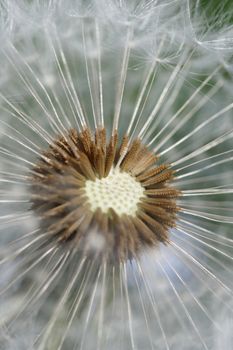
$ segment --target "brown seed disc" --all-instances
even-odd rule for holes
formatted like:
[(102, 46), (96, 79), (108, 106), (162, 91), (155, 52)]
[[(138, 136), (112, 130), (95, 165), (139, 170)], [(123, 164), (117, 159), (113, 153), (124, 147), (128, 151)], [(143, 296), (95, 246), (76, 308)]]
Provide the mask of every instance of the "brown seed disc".
[(47, 232), (49, 238), (63, 244), (69, 244), (73, 249), (82, 250), (88, 255), (95, 254), (114, 262), (119, 261), (125, 261), (134, 257), (146, 247), (152, 247), (161, 242), (166, 244), (169, 240), (169, 229), (175, 225), (178, 208), (175, 200), (182, 194), (177, 190), (169, 185), (175, 175), (168, 164), (156, 165), (158, 157), (151, 152), (139, 139), (135, 139), (130, 146), (126, 135), (121, 142), (116, 131), (107, 143), (106, 129), (97, 129), (94, 135), (87, 129), (79, 133), (74, 129), (70, 129), (66, 136), (57, 138), (41, 156), (36, 165), (32, 170), (31, 183), (31, 197), (32, 209), (39, 219), (40, 227), (43, 232)]

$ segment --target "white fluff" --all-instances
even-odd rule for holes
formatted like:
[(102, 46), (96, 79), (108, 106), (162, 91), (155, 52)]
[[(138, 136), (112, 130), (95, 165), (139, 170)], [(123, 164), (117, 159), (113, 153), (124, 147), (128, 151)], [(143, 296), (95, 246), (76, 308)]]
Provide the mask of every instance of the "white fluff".
[[(233, 158), (232, 75), (233, 28), (231, 23), (232, 11), (224, 12), (223, 0), (214, 10), (210, 5), (203, 7), (201, 1), (171, 0), (98, 0), (94, 1), (56, 0), (3, 0), (0, 5), (0, 186), (1, 263), (0, 268), (0, 303), (10, 303), (9, 314), (4, 308), (4, 318), (1, 323), (4, 336), (0, 342), (0, 347), (4, 349), (32, 349), (124, 349), (209, 350), (216, 349), (230, 350), (230, 330), (232, 311), (227, 312), (228, 304), (232, 304), (233, 216), (232, 162)], [(100, 272), (96, 266), (86, 266), (79, 256), (66, 257), (66, 251), (39, 251), (45, 239), (37, 240), (37, 224), (29, 209), (26, 175), (42, 149), (47, 148), (50, 138), (70, 127), (80, 127), (84, 122), (84, 115), (92, 128), (101, 124), (103, 120), (109, 135), (115, 122), (121, 136), (127, 129), (133, 137), (138, 136), (153, 149), (159, 152), (163, 161), (172, 163), (177, 171), (177, 186), (185, 193), (179, 205), (183, 208), (177, 228), (171, 231), (172, 245), (158, 251), (145, 252), (140, 261), (122, 265), (119, 271), (111, 271), (104, 263)], [(101, 249), (104, 242), (100, 242), (93, 236), (92, 248)], [(84, 266), (71, 287), (72, 278), (80, 266)], [(226, 325), (218, 315), (219, 311), (227, 315)], [(38, 258), (39, 263), (29, 270)], [(59, 268), (64, 258), (64, 265)]]

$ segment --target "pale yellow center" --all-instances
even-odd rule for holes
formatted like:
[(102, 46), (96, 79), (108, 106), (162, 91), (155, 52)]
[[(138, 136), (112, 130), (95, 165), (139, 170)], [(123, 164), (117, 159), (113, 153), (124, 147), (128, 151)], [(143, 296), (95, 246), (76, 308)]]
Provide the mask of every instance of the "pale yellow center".
[(141, 199), (144, 195), (144, 189), (142, 185), (132, 176), (126, 172), (122, 172), (114, 167), (106, 178), (96, 179), (95, 181), (87, 180), (84, 188), (86, 192), (86, 195), (91, 206), (91, 210), (94, 211), (99, 208), (106, 214), (111, 207), (118, 215), (125, 214), (135, 216), (137, 210), (137, 206)]

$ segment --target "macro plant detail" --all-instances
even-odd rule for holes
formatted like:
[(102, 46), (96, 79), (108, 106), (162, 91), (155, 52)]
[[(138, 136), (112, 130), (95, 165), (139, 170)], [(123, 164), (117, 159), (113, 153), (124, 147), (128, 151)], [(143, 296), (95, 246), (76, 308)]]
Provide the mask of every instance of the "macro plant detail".
[(232, 165), (233, 145), (232, 53), (233, 49), (232, 6), (228, 1), (214, 4), (203, 1), (173, 0), (129, 0), (53, 1), (3, 0), (0, 4), (0, 229), (0, 349), (99, 350), (119, 349), (128, 350), (227, 350), (232, 348), (233, 291), (233, 239), (232, 235), (233, 211)]
[[(92, 248), (91, 240), (97, 240), (100, 244), (100, 254), (111, 260), (124, 261), (136, 256), (137, 252), (145, 246), (154, 246), (159, 242), (165, 242), (169, 240), (168, 229), (174, 226), (178, 208), (174, 200), (179, 195), (179, 191), (166, 185), (171, 179), (173, 171), (168, 169), (168, 165), (153, 166), (157, 157), (147, 150), (138, 139), (127, 149), (128, 140), (125, 136), (121, 145), (117, 147), (117, 132), (111, 137), (107, 145), (105, 129), (96, 131), (94, 140), (89, 130), (85, 130), (79, 133), (73, 128), (66, 136), (55, 141), (44, 154), (33, 169), (32, 182), (32, 197), (33, 209), (41, 217), (42, 233), (46, 231), (60, 241), (71, 241), (71, 245), (88, 250)], [(97, 247), (98, 243), (93, 242), (94, 252), (98, 253)], [(103, 246), (101, 250), (101, 240)]]

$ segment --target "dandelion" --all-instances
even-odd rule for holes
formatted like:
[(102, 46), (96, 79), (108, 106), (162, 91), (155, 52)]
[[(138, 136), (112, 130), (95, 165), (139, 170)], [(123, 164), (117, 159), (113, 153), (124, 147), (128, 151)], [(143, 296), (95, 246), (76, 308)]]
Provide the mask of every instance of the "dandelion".
[(168, 349), (213, 349), (222, 345), (227, 349), (232, 347), (231, 334), (233, 289), (232, 268), (233, 253), (232, 224), (232, 176), (233, 144), (232, 55), (233, 45), (230, 7), (224, 2), (214, 8), (201, 2), (179, 1), (115, 1), (111, 0), (89, 1), (22, 1), (1, 2), (0, 147), (0, 212), (1, 248), (0, 252), (1, 348), (6, 349)]

